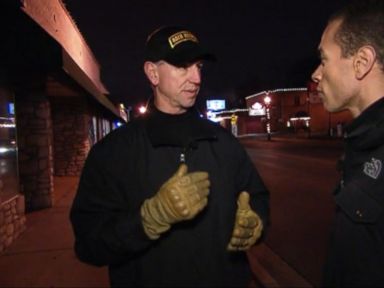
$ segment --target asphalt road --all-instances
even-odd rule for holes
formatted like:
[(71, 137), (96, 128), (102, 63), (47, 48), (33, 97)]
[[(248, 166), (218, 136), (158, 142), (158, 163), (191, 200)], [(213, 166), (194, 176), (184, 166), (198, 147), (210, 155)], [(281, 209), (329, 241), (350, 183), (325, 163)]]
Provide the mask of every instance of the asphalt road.
[(334, 213), (334, 204), (332, 194), (340, 176), (337, 170), (337, 161), (342, 153), (342, 141), (338, 139), (312, 139), (289, 137), (273, 137), (271, 142), (260, 138), (242, 138), (241, 142), (246, 146), (247, 150), (270, 192), (271, 218), (271, 223), (265, 243), (278, 255), (309, 282), (315, 286), (320, 286), (322, 266), (324, 262), (331, 221)]
[[(321, 268), (323, 264), (330, 223), (333, 215), (333, 201), (331, 192), (339, 177), (335, 163), (341, 153), (341, 142), (336, 140), (292, 139), (272, 137), (272, 142), (264, 139), (246, 138), (242, 140), (271, 193), (271, 223), (265, 244), (312, 285), (318, 287), (320, 282)], [(55, 207), (27, 214), (27, 230), (0, 256), (0, 287), (108, 287), (107, 269), (87, 265), (78, 261), (73, 252), (73, 237), (68, 216), (69, 210), (77, 185), (78, 177), (55, 177)], [(272, 287), (297, 287), (300, 285), (286, 285), (276, 286), (272, 280)], [(285, 283), (298, 283), (289, 279)], [(288, 273), (282, 276), (289, 277)], [(253, 287), (259, 287), (256, 283)]]

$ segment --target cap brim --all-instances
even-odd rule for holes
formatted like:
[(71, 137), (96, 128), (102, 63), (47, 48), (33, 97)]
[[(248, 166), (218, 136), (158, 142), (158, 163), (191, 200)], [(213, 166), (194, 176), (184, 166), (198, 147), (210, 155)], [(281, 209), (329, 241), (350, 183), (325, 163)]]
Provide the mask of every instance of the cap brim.
[(175, 50), (172, 55), (168, 55), (170, 56), (164, 58), (165, 61), (175, 66), (179, 66), (182, 67), (192, 63), (200, 60), (213, 62), (217, 61), (217, 59), (215, 55), (207, 51), (199, 46), (194, 46), (190, 47), (185, 47), (176, 52)]

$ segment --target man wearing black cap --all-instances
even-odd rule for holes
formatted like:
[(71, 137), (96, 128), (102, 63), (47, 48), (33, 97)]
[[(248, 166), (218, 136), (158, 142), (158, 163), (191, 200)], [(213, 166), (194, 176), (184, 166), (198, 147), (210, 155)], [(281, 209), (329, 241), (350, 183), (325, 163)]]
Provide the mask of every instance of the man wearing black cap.
[(201, 118), (194, 107), (201, 83), (201, 70), (203, 61), (215, 60), (214, 56), (203, 48), (195, 34), (187, 29), (178, 27), (162, 27), (149, 35), (146, 46), (144, 70), (153, 90), (154, 97), (149, 106), (149, 112), (144, 116), (134, 120), (116, 130), (92, 147), (85, 164), (71, 211), (71, 219), (76, 239), (75, 248), (76, 254), (82, 261), (95, 265), (108, 265), (111, 285), (115, 287), (138, 286), (245, 287), (251, 282), (251, 273), (245, 252), (260, 238), (267, 223), (269, 211), (269, 194), (246, 152), (233, 135), (217, 124)]

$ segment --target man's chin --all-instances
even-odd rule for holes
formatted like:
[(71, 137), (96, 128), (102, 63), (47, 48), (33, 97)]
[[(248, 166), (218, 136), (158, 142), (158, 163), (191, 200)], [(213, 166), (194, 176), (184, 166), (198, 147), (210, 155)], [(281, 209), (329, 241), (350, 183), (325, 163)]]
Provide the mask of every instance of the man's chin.
[(333, 113), (342, 111), (343, 110), (339, 108), (341, 107), (333, 107), (329, 105), (325, 104), (324, 103), (324, 107), (327, 112)]
[(185, 101), (184, 100), (183, 107), (188, 108), (192, 108), (190, 107), (194, 106), (195, 102), (196, 102), (196, 98), (195, 97), (190, 99), (189, 99)]
[(323, 103), (324, 109), (328, 112), (334, 112), (332, 107), (331, 107), (325, 103)]

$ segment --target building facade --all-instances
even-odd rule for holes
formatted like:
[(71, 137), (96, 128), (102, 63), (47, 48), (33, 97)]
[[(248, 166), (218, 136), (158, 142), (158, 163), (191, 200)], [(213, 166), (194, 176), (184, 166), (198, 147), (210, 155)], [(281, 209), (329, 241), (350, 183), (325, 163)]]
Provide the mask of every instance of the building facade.
[(332, 113), (328, 112), (324, 109), (323, 104), (313, 85), (309, 85), (309, 87), (301, 88), (287, 88), (264, 91), (245, 97), (246, 103), (246, 109), (221, 110), (214, 113), (215, 121), (220, 122), (222, 126), (232, 129), (236, 124), (236, 136), (266, 133), (289, 133), (298, 135), (302, 134), (309, 137), (314, 136), (321, 136), (342, 137), (344, 126), (352, 120), (351, 114), (347, 111)]
[(0, 253), (4, 251), (22, 232), (27, 226), (25, 214), (31, 211), (52, 207), (55, 202), (55, 190), (53, 178), (61, 176), (78, 176), (91, 146), (115, 127), (117, 122), (123, 122), (119, 109), (107, 98), (108, 92), (100, 80), (100, 67), (87, 44), (63, 4), (60, 0), (32, 0), (16, 1), (6, 0), (1, 3), (3, 16), (1, 28), (2, 42), (0, 49), (0, 204)]
[(277, 131), (293, 133), (305, 133), (309, 135), (325, 135), (341, 137), (343, 135), (335, 133), (340, 127), (345, 125), (351, 121), (352, 117), (349, 111), (344, 111), (335, 113), (331, 113), (325, 110), (322, 102), (316, 90), (314, 85), (308, 85), (308, 87), (302, 88), (293, 88), (277, 89), (269, 91), (265, 91), (252, 95), (246, 97), (247, 108), (250, 109), (257, 103), (264, 105), (264, 100), (267, 96), (271, 98), (270, 108), (271, 110), (271, 127), (272, 131)]

